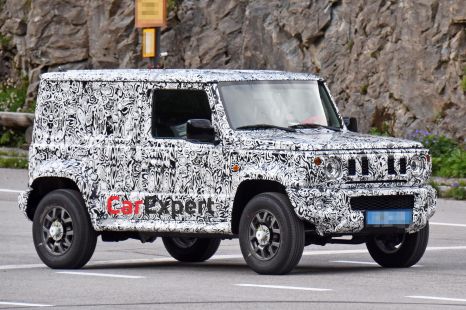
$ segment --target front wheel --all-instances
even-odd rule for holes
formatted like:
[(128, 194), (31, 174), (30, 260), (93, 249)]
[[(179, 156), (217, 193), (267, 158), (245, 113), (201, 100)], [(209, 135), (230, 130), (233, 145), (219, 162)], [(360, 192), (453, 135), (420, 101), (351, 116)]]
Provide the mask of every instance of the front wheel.
[(250, 268), (260, 274), (285, 274), (291, 271), (298, 263), (302, 255), (304, 246), (304, 230), (302, 221), (296, 215), (288, 198), (284, 194), (271, 192), (257, 195), (249, 201), (244, 210), (240, 219), (239, 232), (240, 245), (243, 256)]
[(201, 262), (207, 260), (214, 255), (218, 248), (220, 244), (221, 240), (216, 238), (201, 238), (179, 237), (163, 237), (162, 240), (166, 249), (172, 257), (179, 261), (184, 262)]
[(416, 233), (408, 234), (409, 233), (393, 235), (379, 235), (371, 237), (366, 243), (367, 248), (371, 256), (380, 266), (390, 268), (406, 268), (415, 265), (422, 257), (427, 247), (429, 236), (429, 223), (425, 227)]

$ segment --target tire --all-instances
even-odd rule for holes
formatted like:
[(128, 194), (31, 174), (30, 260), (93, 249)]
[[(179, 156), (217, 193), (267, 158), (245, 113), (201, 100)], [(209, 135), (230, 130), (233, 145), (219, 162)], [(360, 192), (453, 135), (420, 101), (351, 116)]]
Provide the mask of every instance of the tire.
[(429, 222), (425, 227), (416, 233), (387, 236), (382, 235), (373, 237), (365, 243), (371, 256), (380, 266), (388, 268), (406, 268), (415, 265), (422, 257), (425, 252), (428, 243), (429, 235)]
[(217, 238), (200, 238), (178, 237), (163, 237), (162, 239), (166, 249), (172, 257), (179, 261), (184, 262), (202, 262), (207, 260), (213, 256), (216, 252), (219, 247), (221, 240)]
[(82, 267), (89, 261), (93, 254), (96, 246), (97, 235), (92, 226), (82, 197), (78, 191), (65, 189), (59, 189), (48, 193), (40, 202), (33, 217), (33, 237), (34, 245), (38, 255), (45, 265), (51, 268), (58, 269), (77, 269)]
[(303, 253), (305, 238), (303, 222), (297, 217), (289, 200), (284, 194), (269, 192), (257, 195), (250, 200), (246, 206), (241, 216), (239, 228), (239, 237), (241, 250), (244, 258), (249, 267), (259, 274), (279, 275), (289, 273), (299, 262)]

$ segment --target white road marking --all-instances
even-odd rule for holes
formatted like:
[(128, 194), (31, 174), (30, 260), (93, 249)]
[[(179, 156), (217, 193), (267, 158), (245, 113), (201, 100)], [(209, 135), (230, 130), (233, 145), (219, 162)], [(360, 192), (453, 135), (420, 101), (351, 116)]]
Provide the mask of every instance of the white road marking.
[(319, 291), (323, 292), (324, 291), (332, 291), (332, 289), (317, 288), (303, 287), (288, 286), (272, 285), (268, 285), (248, 284), (235, 284), (236, 286), (247, 287), (269, 288), (276, 289), (296, 290), (315, 291)]
[(427, 251), (435, 251), (452, 250), (466, 250), (466, 246), (450, 246), (448, 247), (427, 247)]
[(16, 265), (0, 265), (0, 270), (6, 270), (23, 269), (32, 269), (46, 267), (44, 264), (20, 264)]
[(466, 227), (466, 224), (449, 223), (434, 222), (430, 222), (431, 225), (445, 226), (460, 227)]
[(312, 256), (325, 255), (344, 254), (360, 254), (367, 253), (367, 249), (363, 248), (365, 249), (345, 250), (327, 250), (309, 251), (305, 251), (303, 254), (303, 256)]
[[(90, 262), (86, 267), (94, 267), (127, 264), (139, 264), (162, 263), (173, 263), (178, 262), (174, 259), (169, 257), (163, 258), (155, 258), (135, 259), (113, 260), (98, 261)], [(304, 251), (303, 256), (338, 255), (341, 254), (363, 254), (368, 253), (366, 249), (357, 249), (353, 250), (328, 250)], [(39, 268), (46, 268), (46, 266), (42, 264), (26, 264), (22, 265), (0, 265), (0, 270), (30, 269)], [(428, 247), (426, 251), (436, 251), (459, 250), (466, 250), (466, 246), (450, 246), (448, 247)], [(239, 254), (233, 254), (231, 255), (215, 255), (209, 260), (241, 259), (244, 257)]]
[(20, 306), (29, 307), (53, 307), (53, 305), (43, 304), (34, 304), (30, 303), (14, 302), (1, 302), (0, 300), (0, 305)]
[(452, 298), (442, 297), (424, 296), (405, 296), (408, 298), (422, 299), (433, 300), (450, 301), (458, 302), (462, 302), (466, 303), (466, 299)]
[[(336, 263), (354, 264), (369, 265), (378, 265), (378, 263), (374, 262), (359, 261), (343, 260), (334, 260), (329, 262)], [(411, 267), (423, 267), (423, 265), (415, 265)]]
[(22, 190), (6, 189), (5, 189), (0, 189), (0, 192), (11, 193), (20, 193), (24, 191)]
[(68, 274), (75, 275), (90, 276), (105, 277), (120, 278), (137, 279), (146, 278), (143, 276), (139, 276), (121, 275), (115, 274), (97, 273), (85, 272), (65, 271), (56, 272), (59, 274)]

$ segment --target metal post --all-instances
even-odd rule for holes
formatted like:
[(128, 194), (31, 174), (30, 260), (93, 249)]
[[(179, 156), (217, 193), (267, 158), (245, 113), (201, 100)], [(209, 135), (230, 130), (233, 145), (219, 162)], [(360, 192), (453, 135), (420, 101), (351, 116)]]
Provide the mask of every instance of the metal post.
[(160, 43), (161, 29), (160, 27), (156, 27), (155, 30), (156, 34), (156, 38), (155, 42), (156, 46), (156, 55), (154, 58), (154, 69), (160, 68), (159, 62), (160, 60)]

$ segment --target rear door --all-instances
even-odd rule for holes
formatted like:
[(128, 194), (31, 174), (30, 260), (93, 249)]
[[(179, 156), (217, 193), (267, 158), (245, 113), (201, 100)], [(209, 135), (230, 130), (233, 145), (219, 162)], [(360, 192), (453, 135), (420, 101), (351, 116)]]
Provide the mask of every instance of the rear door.
[(147, 219), (188, 224), (206, 224), (225, 221), (225, 199), (220, 193), (218, 178), (225, 161), (221, 143), (207, 143), (194, 140), (186, 140), (186, 122), (191, 119), (206, 119), (212, 121), (211, 105), (203, 84), (184, 84), (171, 88), (154, 88), (152, 96), (151, 137), (147, 146), (142, 150), (143, 170), (147, 171), (147, 183), (150, 188), (150, 195), (146, 196), (144, 203)]

